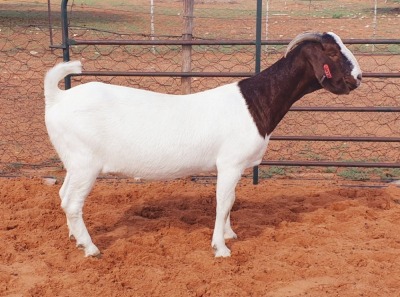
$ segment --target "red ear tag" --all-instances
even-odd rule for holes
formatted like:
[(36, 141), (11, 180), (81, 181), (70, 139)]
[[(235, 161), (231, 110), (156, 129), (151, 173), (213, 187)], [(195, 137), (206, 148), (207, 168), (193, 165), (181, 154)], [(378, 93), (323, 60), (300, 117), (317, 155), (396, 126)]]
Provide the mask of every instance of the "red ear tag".
[(323, 66), (326, 78), (330, 79), (331, 77), (332, 79), (332, 76), (328, 65), (326, 64), (323, 65)]

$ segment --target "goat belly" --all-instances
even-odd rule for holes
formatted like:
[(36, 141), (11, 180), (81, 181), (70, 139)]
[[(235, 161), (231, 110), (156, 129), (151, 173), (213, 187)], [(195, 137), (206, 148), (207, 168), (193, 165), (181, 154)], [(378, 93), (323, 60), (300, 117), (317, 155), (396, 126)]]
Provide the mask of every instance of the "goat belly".
[[(103, 161), (102, 172), (120, 172), (135, 177), (139, 177), (147, 179), (170, 179), (182, 177), (201, 172), (209, 172), (215, 170), (215, 158), (216, 152), (208, 147), (190, 146), (181, 145), (177, 142), (163, 143), (156, 141), (150, 141), (147, 137), (142, 142), (140, 137), (137, 137), (138, 143), (132, 144), (127, 143), (125, 147), (111, 147), (104, 150), (99, 157)], [(115, 156), (110, 158), (107, 156)]]
[(265, 139), (259, 136), (257, 129), (236, 84), (226, 85), (212, 90), (185, 96), (167, 95), (146, 91), (97, 83), (89, 83), (65, 91), (62, 98), (54, 105), (46, 111), (46, 123), (51, 140), (67, 169), (86, 163), (96, 166), (99, 172), (117, 172), (148, 179), (171, 179), (216, 170), (218, 162), (224, 162), (232, 166), (248, 167), (259, 159), (260, 151), (265, 147)]

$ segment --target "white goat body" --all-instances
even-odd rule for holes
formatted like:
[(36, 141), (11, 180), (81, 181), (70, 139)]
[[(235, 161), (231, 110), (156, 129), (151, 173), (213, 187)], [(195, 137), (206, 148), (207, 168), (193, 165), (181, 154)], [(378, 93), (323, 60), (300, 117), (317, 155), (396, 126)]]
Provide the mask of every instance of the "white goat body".
[[(267, 144), (268, 140), (260, 136), (236, 83), (231, 84), (191, 95), (167, 95), (144, 90), (92, 82), (65, 91), (48, 89), (55, 95), (46, 106), (46, 123), (51, 140), (60, 156), (67, 171), (88, 166), (97, 173), (119, 172), (135, 177), (150, 179), (170, 179), (182, 177), (201, 172), (215, 171), (217, 166), (235, 166), (242, 169), (258, 164), (262, 157), (262, 150)], [(48, 76), (62, 79), (66, 70), (74, 71), (80, 62), (73, 62), (60, 64), (49, 72)]]
[(66, 91), (58, 89), (58, 81), (70, 74), (81, 73), (81, 63), (77, 61), (59, 64), (50, 70), (45, 77), (45, 120), (49, 136), (67, 171), (64, 183), (60, 190), (61, 205), (66, 214), (70, 234), (85, 251), (86, 256), (99, 255), (99, 250), (93, 243), (82, 218), (82, 209), (85, 200), (100, 172), (119, 172), (135, 177), (159, 180), (177, 178), (203, 172), (218, 171), (216, 195), (217, 203), (215, 226), (212, 241), (216, 256), (230, 256), (230, 251), (225, 244), (226, 238), (237, 238), (230, 225), (230, 211), (235, 199), (235, 187), (245, 169), (259, 164), (265, 152), (271, 133), (293, 103), (305, 95), (323, 87), (336, 94), (346, 94), (358, 87), (361, 81), (361, 71), (355, 58), (334, 33), (305, 33), (298, 36), (289, 45), (287, 55), (267, 69), (254, 77), (195, 94), (185, 95), (169, 95), (131, 88), (94, 82), (80, 85)]

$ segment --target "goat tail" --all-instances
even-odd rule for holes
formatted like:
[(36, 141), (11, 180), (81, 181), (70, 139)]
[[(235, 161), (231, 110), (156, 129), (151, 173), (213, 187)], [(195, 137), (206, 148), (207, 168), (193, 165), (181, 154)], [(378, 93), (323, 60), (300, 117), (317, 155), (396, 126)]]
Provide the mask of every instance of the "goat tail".
[(44, 90), (45, 100), (46, 106), (50, 106), (54, 103), (56, 99), (58, 94), (63, 91), (58, 87), (59, 81), (68, 75), (73, 74), (77, 74), (82, 72), (82, 65), (80, 61), (73, 61), (69, 62), (59, 63), (48, 71), (45, 77), (44, 82)]

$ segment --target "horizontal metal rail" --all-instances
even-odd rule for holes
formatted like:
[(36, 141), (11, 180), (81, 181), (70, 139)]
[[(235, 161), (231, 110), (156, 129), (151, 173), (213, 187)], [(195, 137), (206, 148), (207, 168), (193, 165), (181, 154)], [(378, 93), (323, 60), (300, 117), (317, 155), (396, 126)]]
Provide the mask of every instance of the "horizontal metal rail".
[[(69, 45), (147, 45), (151, 46), (156, 45), (224, 45), (256, 45), (256, 40), (81, 40), (69, 39), (68, 41)], [(399, 39), (378, 39), (374, 40), (368, 39), (342, 39), (343, 43), (348, 44), (400, 44)], [(261, 45), (287, 45), (292, 40), (288, 39), (274, 39), (269, 40), (261, 40)]]
[[(85, 71), (80, 74), (73, 74), (70, 76), (117, 76), (150, 77), (249, 77), (255, 74), (254, 73), (244, 72), (217, 72), (219, 73), (211, 72), (129, 72), (107, 71)], [(342, 107), (292, 107), (289, 111), (304, 112), (400, 112), (400, 107)], [(381, 77), (385, 75), (393, 75), (393, 77), (400, 77), (400, 73), (395, 73), (391, 74), (385, 73), (376, 73), (368, 75), (368, 73), (363, 75), (366, 77)]]
[[(179, 40), (117, 40), (79, 40), (69, 39), (69, 45), (141, 45), (139, 46), (147, 45), (151, 46), (158, 45), (174, 45), (178, 46), (183, 45), (240, 45), (242, 46), (247, 45), (252, 46), (256, 45), (256, 40)], [(271, 40), (264, 44), (277, 45), (286, 45), (290, 42), (287, 40)]]
[(281, 141), (319, 141), (342, 142), (400, 142), (400, 137), (371, 137), (359, 136), (361, 137), (352, 136), (348, 137), (344, 136), (287, 136), (277, 135), (275, 136), (271, 136), (270, 140)]
[(371, 162), (348, 162), (342, 161), (344, 162), (324, 161), (302, 161), (280, 160), (265, 160), (267, 161), (262, 161), (260, 165), (279, 166), (295, 166), (318, 167), (347, 167), (380, 168), (400, 168), (400, 163), (393, 163)]
[(365, 77), (372, 78), (400, 78), (400, 74), (399, 72), (395, 73), (379, 73), (367, 72), (362, 74), (363, 78), (367, 78)]
[(70, 76), (141, 76), (146, 77), (144, 76), (151, 77), (249, 77), (254, 75), (254, 72), (134, 72), (128, 71), (130, 72), (110, 71), (85, 71), (80, 74), (74, 74)]
[[(117, 71), (85, 71), (80, 74), (74, 74), (70, 76), (139, 76), (162, 77), (250, 77), (254, 75), (254, 72), (157, 72), (153, 71), (149, 72)], [(400, 78), (400, 73), (363, 73), (363, 77), (374, 78)]]
[[(260, 165), (277, 166), (295, 166), (318, 167), (343, 167), (378, 168), (400, 168), (400, 163), (393, 163), (371, 162), (361, 162), (363, 161), (355, 162), (350, 162), (344, 161), (340, 162), (334, 161), (311, 161), (289, 160), (265, 160), (260, 163)], [(59, 160), (58, 162), (44, 163), (29, 163), (17, 162), (16, 164), (24, 168), (61, 168), (61, 164)], [(10, 164), (5, 162), (0, 162), (0, 165), (5, 166)]]
[(290, 108), (290, 111), (301, 112), (380, 112), (378, 113), (386, 112), (400, 112), (400, 107), (344, 107), (346, 106), (334, 107), (325, 106), (323, 107), (295, 107), (297, 106)]

